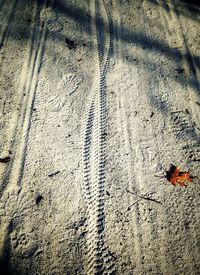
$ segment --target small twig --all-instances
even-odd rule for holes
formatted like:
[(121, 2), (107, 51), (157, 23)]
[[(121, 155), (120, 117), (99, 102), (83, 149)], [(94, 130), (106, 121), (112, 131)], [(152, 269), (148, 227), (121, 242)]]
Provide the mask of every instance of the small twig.
[(160, 204), (162, 204), (162, 202), (158, 201), (155, 199), (150, 198), (145, 196), (141, 196), (137, 194), (137, 192), (134, 193), (127, 189), (126, 190), (127, 192), (133, 195), (135, 195), (141, 199), (142, 199), (154, 202)]
[(137, 195), (136, 196), (138, 195), (132, 192), (127, 189), (126, 190), (127, 192), (133, 195)]
[(150, 197), (137, 196), (140, 197), (142, 199), (148, 200), (159, 204), (162, 204), (162, 202), (155, 200), (157, 199), (148, 198)]
[(57, 171), (53, 173), (48, 175), (48, 177), (52, 177), (60, 173), (60, 171)]
[(133, 205), (134, 205), (138, 202), (140, 201), (138, 200), (136, 201), (127, 208), (127, 211), (130, 211)]

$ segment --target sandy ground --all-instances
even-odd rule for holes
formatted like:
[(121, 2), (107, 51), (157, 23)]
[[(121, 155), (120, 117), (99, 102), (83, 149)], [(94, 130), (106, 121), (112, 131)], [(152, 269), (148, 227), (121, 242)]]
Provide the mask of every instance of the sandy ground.
[[(18, 0), (0, 0), (0, 274), (60, 275), (67, 274), (119, 274), (200, 275), (200, 189), (199, 185), (200, 167), (200, 7), (198, 1), (158, 0), (78, 0), (49, 0), (44, 1)], [(189, 171), (194, 178), (186, 187), (174, 186), (164, 177), (172, 164), (184, 171)]]

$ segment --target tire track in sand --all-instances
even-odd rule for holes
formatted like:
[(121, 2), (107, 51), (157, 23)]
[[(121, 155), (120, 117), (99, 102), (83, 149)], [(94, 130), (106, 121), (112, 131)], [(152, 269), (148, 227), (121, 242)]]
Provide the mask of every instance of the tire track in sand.
[(110, 31), (111, 25), (111, 21), (107, 4), (103, 1), (99, 1), (91, 1), (90, 6), (92, 21), (92, 28), (95, 56), (95, 65), (96, 70), (93, 87), (91, 93), (88, 106), (86, 109), (86, 113), (84, 125), (82, 162), (83, 176), (83, 180), (82, 187), (88, 214), (87, 232), (87, 259), (88, 263), (87, 270), (87, 274), (112, 274), (114, 271), (114, 265), (108, 251), (105, 238), (105, 212), (104, 208), (105, 190), (106, 176), (105, 172), (106, 150), (106, 75), (109, 63), (109, 59), (112, 51), (111, 42), (112, 44)]
[(41, 20), (40, 15), (42, 9), (53, 6), (54, 0), (50, 1), (52, 2), (46, 1), (43, 3), (36, 3), (34, 18), (34, 24), (32, 29), (32, 33), (31, 44), (29, 49), (29, 53), (24, 63), (21, 74), (21, 78), (19, 82), (18, 95), (18, 102), (16, 102), (16, 105), (20, 106), (20, 110), (16, 115), (15, 111), (10, 121), (10, 127), (7, 132), (9, 139), (9, 141), (6, 147), (13, 152), (13, 157), (10, 163), (3, 172), (3, 177), (2, 184), (0, 188), (0, 195), (2, 195), (9, 182), (12, 189), (18, 189), (15, 191), (20, 192), (22, 187), (21, 182), (23, 176), (23, 172), (25, 163), (27, 146), (31, 121), (36, 91), (38, 83), (39, 74), (44, 50), (47, 33), (47, 23)]
[[(4, 45), (5, 41), (6, 38), (11, 24), (15, 10), (17, 4), (17, 0), (13, 0), (11, 4), (12, 6), (9, 13), (7, 22), (8, 23), (4, 24), (4, 28), (1, 35), (0, 42), (0, 48)], [(0, 10), (2, 9), (4, 4), (5, 4), (5, 1), (2, 1), (2, 3), (0, 3)]]

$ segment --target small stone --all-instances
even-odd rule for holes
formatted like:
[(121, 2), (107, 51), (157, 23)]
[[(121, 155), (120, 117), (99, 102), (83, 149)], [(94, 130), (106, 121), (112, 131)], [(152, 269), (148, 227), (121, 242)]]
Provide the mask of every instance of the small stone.
[(42, 195), (38, 195), (35, 200), (36, 205), (37, 205), (43, 200), (43, 196)]
[(10, 156), (6, 156), (1, 158), (0, 159), (0, 163), (6, 163), (10, 162), (11, 159)]

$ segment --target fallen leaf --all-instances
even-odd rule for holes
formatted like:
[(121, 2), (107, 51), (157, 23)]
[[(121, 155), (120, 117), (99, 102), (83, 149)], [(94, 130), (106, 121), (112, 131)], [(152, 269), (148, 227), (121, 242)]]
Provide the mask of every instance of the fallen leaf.
[(184, 185), (185, 187), (187, 182), (191, 182), (193, 181), (191, 176), (190, 176), (189, 172), (181, 172), (176, 166), (172, 165), (171, 166), (169, 170), (170, 171), (166, 171), (166, 177), (169, 182), (173, 185), (176, 186), (178, 184), (183, 187)]

